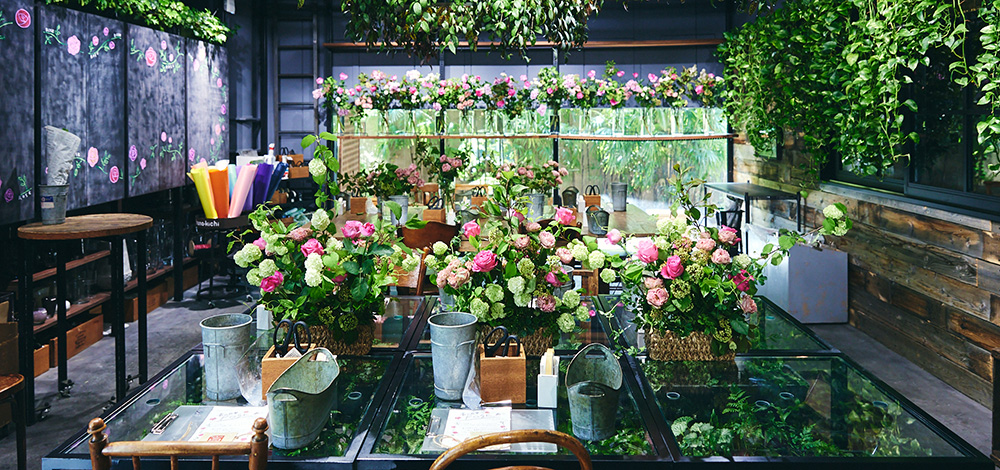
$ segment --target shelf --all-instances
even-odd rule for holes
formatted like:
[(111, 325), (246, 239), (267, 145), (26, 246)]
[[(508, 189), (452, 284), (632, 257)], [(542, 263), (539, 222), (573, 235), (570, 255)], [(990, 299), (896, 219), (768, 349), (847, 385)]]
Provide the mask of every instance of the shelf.
[[(637, 48), (711, 46), (716, 46), (722, 43), (722, 39), (711, 38), (709, 39), (650, 40), (628, 41), (589, 41), (583, 44), (581, 49), (622, 48), (632, 49)], [(365, 50), (369, 49), (368, 44), (351, 42), (332, 42), (322, 44), (325, 48), (333, 50), (343, 49), (352, 50), (360, 49)], [(555, 47), (555, 44), (549, 41), (539, 41), (532, 45), (527, 45), (525, 49), (546, 49)], [(479, 48), (490, 47), (492, 43), (488, 41), (479, 41), (475, 44)], [(469, 48), (469, 42), (461, 41), (458, 47), (462, 49)], [(381, 48), (383, 43), (374, 43), (372, 48)], [(393, 46), (388, 49), (398, 49)]]
[(537, 139), (562, 140), (603, 141), (687, 141), (725, 139), (733, 138), (737, 134), (696, 134), (674, 135), (651, 135), (647, 136), (633, 135), (622, 136), (602, 135), (571, 135), (549, 134), (529, 134), (507, 135), (497, 134), (489, 135), (485, 134), (459, 135), (439, 135), (435, 134), (425, 135), (401, 134), (397, 135), (339, 135), (337, 139), (344, 140), (417, 140), (488, 139), (511, 140)]

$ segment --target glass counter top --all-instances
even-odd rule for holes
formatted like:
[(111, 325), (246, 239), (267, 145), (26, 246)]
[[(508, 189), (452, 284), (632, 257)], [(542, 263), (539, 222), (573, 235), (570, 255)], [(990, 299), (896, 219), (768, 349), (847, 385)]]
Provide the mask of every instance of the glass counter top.
[[(757, 298), (761, 337), (753, 351), (802, 351), (807, 352), (832, 350), (833, 348), (817, 337), (806, 327), (767, 299)], [(608, 331), (621, 331), (619, 341), (624, 343), (625, 347), (636, 347), (641, 352), (645, 347), (644, 335), (631, 320), (636, 316), (621, 304), (618, 295), (603, 295), (598, 297), (598, 304), (601, 312), (611, 312), (611, 315), (600, 315), (602, 321), (607, 323)]]
[(736, 361), (698, 362), (661, 362), (638, 358), (639, 368), (664, 422), (668, 424), (680, 453), (686, 457), (735, 456), (852, 458), (893, 457), (971, 457), (977, 453), (906, 402), (901, 400), (854, 365), (835, 355), (823, 357), (738, 356)]
[[(434, 394), (432, 362), (429, 354), (418, 353), (411, 356), (397, 373), (402, 375), (397, 394), (387, 399), (359, 458), (371, 460), (388, 460), (396, 456), (424, 456), (433, 460), (443, 449), (452, 446), (444, 432), (449, 409), (468, 409), (460, 402), (450, 402), (437, 399)], [(597, 459), (601, 456), (617, 456), (623, 459), (654, 460), (659, 457), (653, 443), (655, 432), (651, 433), (642, 414), (647, 412), (641, 402), (636, 400), (635, 384), (626, 378), (619, 397), (616, 434), (604, 440), (592, 442), (583, 441), (586, 448)], [(530, 373), (539, 369), (539, 359), (528, 358), (526, 365), (528, 371), (526, 404), (512, 406), (511, 429), (541, 428), (547, 424), (562, 432), (573, 433), (565, 386), (559, 387), (557, 409), (537, 408), (537, 373)], [(551, 459), (553, 454), (570, 456), (569, 452), (563, 449), (531, 450), (513, 446), (509, 451), (480, 453), (499, 459), (521, 453), (534, 455), (547, 454), (542, 460)], [(560, 355), (560, 384), (564, 384), (564, 374), (573, 355)], [(627, 366), (622, 362), (623, 372), (629, 375)]]
[[(561, 333), (553, 346), (558, 351), (575, 351), (588, 344), (597, 343), (610, 346), (611, 343), (602, 324), (597, 317), (597, 312), (595, 300), (589, 297), (584, 297), (582, 301), (591, 311), (592, 320), (583, 322), (577, 321), (574, 331), (567, 333)], [(425, 322), (419, 339), (414, 349), (422, 352), (430, 352), (430, 326)], [(443, 311), (444, 307), (437, 296), (427, 298), (427, 302), (433, 302), (428, 311), (428, 318)]]
[[(390, 364), (394, 356), (387, 355), (337, 358), (342, 372), (336, 380), (337, 399), (326, 426), (317, 440), (305, 448), (288, 451), (272, 448), (271, 460), (305, 460), (346, 458), (349, 463), (354, 455), (348, 455), (352, 445), (357, 448), (367, 431), (367, 421), (371, 420), (378, 402), (375, 398), (391, 377)], [(149, 434), (151, 427), (183, 405), (233, 406), (249, 406), (243, 398), (224, 401), (212, 401), (205, 398), (203, 382), (203, 353), (193, 350), (157, 379), (151, 382), (105, 419), (109, 441), (140, 440), (154, 438)], [(179, 418), (171, 423), (157, 440), (187, 440), (207, 415), (207, 408), (184, 418)], [(87, 438), (85, 434), (66, 447), (65, 454), (88, 454)]]
[(375, 327), (373, 348), (377, 350), (384, 349), (404, 349), (411, 330), (415, 325), (414, 319), (418, 318), (425, 301), (424, 297), (387, 297), (385, 312), (375, 320)]

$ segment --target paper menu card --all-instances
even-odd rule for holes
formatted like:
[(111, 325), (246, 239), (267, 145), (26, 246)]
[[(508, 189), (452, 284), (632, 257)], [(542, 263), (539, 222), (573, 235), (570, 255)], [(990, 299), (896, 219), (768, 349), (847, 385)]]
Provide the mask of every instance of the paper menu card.
[[(490, 433), (502, 432), (510, 430), (511, 416), (511, 407), (500, 407), (498, 408), (484, 408), (479, 410), (453, 409), (449, 410), (448, 417), (443, 435), (447, 437), (446, 443), (459, 443), (467, 439)], [(510, 445), (506, 444), (481, 449), (490, 451), (509, 450)]]
[(256, 419), (262, 417), (267, 418), (267, 407), (248, 407), (214, 406), (201, 424), (195, 431), (189, 441), (210, 442), (249, 442), (253, 436), (252, 426)]

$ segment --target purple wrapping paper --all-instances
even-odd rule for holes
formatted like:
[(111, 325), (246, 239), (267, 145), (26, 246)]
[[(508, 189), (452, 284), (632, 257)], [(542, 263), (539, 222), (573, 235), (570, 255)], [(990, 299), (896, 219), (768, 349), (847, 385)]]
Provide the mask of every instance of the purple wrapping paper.
[(253, 204), (252, 209), (263, 203), (265, 198), (270, 181), (270, 178), (273, 171), (273, 165), (265, 163), (257, 164), (257, 170), (253, 185), (252, 196), (252, 200)]

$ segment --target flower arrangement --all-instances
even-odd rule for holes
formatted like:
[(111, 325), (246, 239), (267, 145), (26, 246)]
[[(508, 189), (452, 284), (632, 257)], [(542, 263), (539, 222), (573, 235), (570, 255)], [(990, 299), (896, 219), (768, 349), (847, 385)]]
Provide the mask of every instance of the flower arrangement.
[(382, 163), (369, 170), (359, 170), (354, 177), (354, 185), (369, 188), (365, 191), (376, 196), (381, 200), (385, 200), (390, 196), (409, 194), (413, 189), (424, 185), (424, 180), (420, 178), (420, 172), (415, 163), (403, 168), (391, 163)]
[(435, 146), (426, 141), (419, 141), (416, 146), (415, 155), (415, 161), (418, 167), (425, 169), (428, 178), (438, 182), (441, 192), (445, 197), (447, 207), (450, 198), (454, 193), (453, 186), (458, 176), (468, 168), (471, 160), (471, 151), (453, 148), (446, 149), (444, 154), (438, 155)]
[(686, 87), (685, 83), (691, 78), (687, 76), (685, 69), (685, 77), (678, 75), (675, 69), (672, 67), (661, 71), (661, 75), (657, 78), (654, 74), (649, 74), (648, 79), (653, 85), (657, 94), (661, 99), (663, 103), (672, 108), (681, 108), (686, 106), (687, 102), (683, 97), (686, 91)]
[(688, 83), (689, 91), (688, 96), (703, 107), (716, 107), (722, 105), (722, 89), (721, 85), (723, 81), (722, 77), (719, 77), (702, 69), (699, 73), (694, 66), (688, 69), (685, 69), (685, 73), (690, 74), (693, 78)]
[[(701, 214), (714, 212), (715, 208), (709, 205), (697, 207), (688, 196), (702, 182), (683, 179), (684, 171), (675, 166), (678, 175), (671, 178), (670, 184), (681, 210), (673, 216), (661, 219), (657, 224), (658, 234), (651, 239), (636, 240), (627, 244), (619, 234), (608, 234), (609, 242), (629, 246), (634, 255), (616, 266), (625, 287), (625, 303), (636, 312), (636, 323), (655, 336), (646, 344), (655, 343), (656, 337), (671, 334), (681, 339), (694, 335), (710, 340), (710, 352), (719, 357), (749, 349), (757, 337), (757, 306), (753, 298), (759, 285), (765, 281), (764, 268), (768, 263), (779, 264), (794, 244), (805, 240), (799, 233), (783, 231), (777, 245), (766, 245), (759, 256), (744, 254), (731, 255), (732, 248), (739, 245), (740, 239), (736, 230), (729, 227), (705, 227), (698, 225)], [(827, 216), (824, 226), (815, 231), (822, 234), (843, 235), (852, 225), (842, 205), (831, 205), (824, 212)]]
[(533, 192), (545, 194), (554, 189), (559, 187), (563, 182), (563, 176), (568, 175), (568, 170), (561, 167), (557, 161), (550, 161), (545, 163), (540, 167), (532, 165), (515, 167), (511, 163), (506, 163), (501, 166), (495, 177), (499, 180), (508, 180), (514, 185), (522, 185)]

